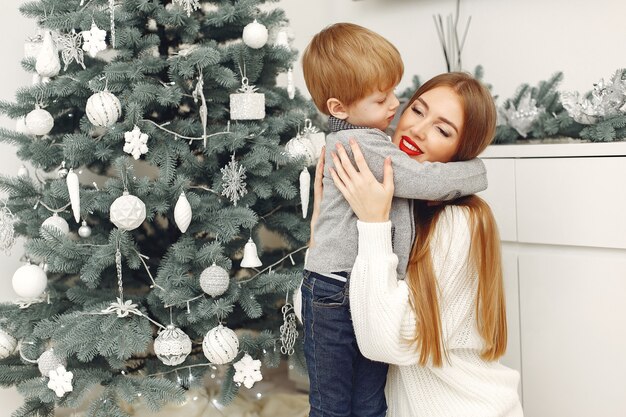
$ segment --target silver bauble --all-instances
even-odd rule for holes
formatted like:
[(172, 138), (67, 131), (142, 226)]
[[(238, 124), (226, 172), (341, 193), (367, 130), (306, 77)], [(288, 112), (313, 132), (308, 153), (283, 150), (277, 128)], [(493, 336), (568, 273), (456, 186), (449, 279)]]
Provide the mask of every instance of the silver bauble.
[(103, 91), (94, 94), (88, 99), (86, 107), (86, 113), (88, 118), (93, 125), (103, 127), (108, 127), (114, 124), (121, 117), (122, 111), (121, 101), (113, 94), (107, 91)]
[(0, 359), (4, 359), (10, 356), (15, 350), (17, 346), (17, 340), (11, 335), (2, 329), (0, 329)]
[(41, 136), (48, 134), (54, 126), (54, 119), (50, 113), (46, 110), (42, 109), (37, 106), (35, 110), (31, 111), (25, 118), (25, 122), (27, 130), (30, 134)]
[(47, 277), (43, 269), (38, 266), (30, 264), (26, 264), (16, 270), (12, 278), (12, 286), (16, 294), (21, 297), (28, 299), (37, 298), (45, 291), (47, 284)]
[(313, 165), (316, 161), (315, 152), (315, 148), (313, 144), (309, 138), (299, 135), (289, 140), (285, 146), (285, 150), (290, 157), (295, 158), (304, 158), (304, 161), (307, 166)]
[(243, 32), (242, 37), (245, 44), (251, 48), (256, 49), (262, 48), (267, 42), (269, 34), (267, 28), (262, 24), (258, 23), (256, 19), (253, 22), (245, 26)]
[(200, 280), (200, 286), (204, 292), (212, 297), (216, 297), (222, 295), (228, 289), (230, 282), (229, 273), (223, 268), (213, 263), (213, 265), (207, 268), (201, 273)]
[(180, 329), (172, 325), (168, 325), (166, 329), (160, 332), (154, 343), (154, 351), (157, 356), (165, 365), (174, 366), (178, 365), (184, 362), (187, 356), (191, 353), (192, 347), (191, 338)]
[(46, 228), (52, 229), (56, 230), (65, 235), (69, 233), (69, 225), (67, 221), (61, 217), (56, 213), (45, 220), (42, 224), (40, 230), (41, 235), (45, 237), (50, 235), (46, 230)]
[(134, 230), (142, 224), (146, 217), (146, 206), (138, 197), (131, 195), (126, 191), (111, 204), (110, 213), (110, 219), (112, 223), (120, 229), (127, 230)]
[(53, 349), (49, 349), (41, 354), (37, 361), (38, 367), (43, 377), (48, 377), (50, 371), (55, 370), (60, 366), (67, 367), (67, 361), (63, 358), (55, 354)]
[(207, 332), (203, 340), (203, 351), (206, 358), (213, 364), (225, 364), (232, 361), (238, 355), (239, 342), (237, 336), (234, 331), (220, 324), (216, 327)]
[(79, 236), (83, 238), (87, 238), (91, 236), (92, 231), (90, 227), (87, 225), (86, 221), (83, 220), (81, 225), (78, 231)]

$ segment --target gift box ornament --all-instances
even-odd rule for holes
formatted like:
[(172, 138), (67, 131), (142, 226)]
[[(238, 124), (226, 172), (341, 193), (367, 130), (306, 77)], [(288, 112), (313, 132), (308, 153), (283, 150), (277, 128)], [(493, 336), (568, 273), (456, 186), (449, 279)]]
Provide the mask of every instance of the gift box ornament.
[(238, 91), (240, 93), (234, 93), (230, 95), (230, 116), (231, 120), (257, 120), (265, 118), (265, 95), (262, 93), (257, 93), (257, 88), (248, 84), (248, 79), (243, 77), (242, 82), (242, 86)]

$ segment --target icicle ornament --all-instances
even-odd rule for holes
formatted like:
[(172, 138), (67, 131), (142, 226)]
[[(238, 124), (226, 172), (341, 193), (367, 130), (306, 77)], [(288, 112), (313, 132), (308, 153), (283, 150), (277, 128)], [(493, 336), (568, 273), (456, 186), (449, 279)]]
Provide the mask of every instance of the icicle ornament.
[(310, 196), (310, 189), (311, 177), (309, 172), (307, 168), (303, 168), (300, 174), (299, 179), (300, 196), (301, 200), (302, 208), (302, 212), (303, 218), (306, 218), (308, 213), (308, 208)]
[(74, 217), (76, 223), (80, 223), (80, 191), (79, 180), (77, 174), (71, 168), (66, 177), (66, 182), (69, 194), (71, 206)]

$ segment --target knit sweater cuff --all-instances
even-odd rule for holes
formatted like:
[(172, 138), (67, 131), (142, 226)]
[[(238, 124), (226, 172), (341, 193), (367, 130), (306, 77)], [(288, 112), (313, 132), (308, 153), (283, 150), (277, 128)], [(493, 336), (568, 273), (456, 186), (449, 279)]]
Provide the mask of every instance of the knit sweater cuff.
[(359, 234), (358, 242), (358, 256), (373, 256), (377, 257), (394, 254), (393, 253), (391, 234), (391, 221), (377, 223), (357, 221), (357, 226)]

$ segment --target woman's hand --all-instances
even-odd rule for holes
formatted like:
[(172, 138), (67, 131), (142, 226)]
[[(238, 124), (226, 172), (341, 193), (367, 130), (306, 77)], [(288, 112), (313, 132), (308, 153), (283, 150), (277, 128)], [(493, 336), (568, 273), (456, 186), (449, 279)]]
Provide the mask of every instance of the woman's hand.
[(309, 247), (314, 247), (314, 228), (316, 223), (319, 216), (323, 192), (323, 181), (325, 158), (325, 146), (322, 148), (320, 156), (316, 167), (314, 183), (314, 201), (310, 227), (311, 233), (310, 238)]
[(394, 190), (393, 177), (393, 170), (389, 156), (384, 163), (384, 174), (382, 183), (378, 182), (371, 172), (356, 141), (351, 139), (350, 144), (358, 171), (353, 165), (341, 144), (337, 144), (337, 152), (332, 153), (334, 168), (330, 168), (331, 175), (336, 186), (350, 205), (359, 220), (366, 222), (388, 222)]

